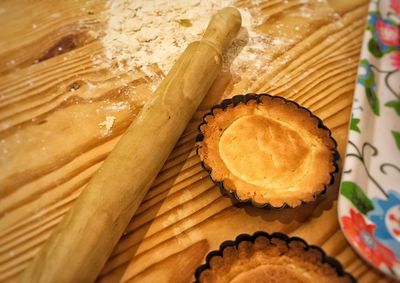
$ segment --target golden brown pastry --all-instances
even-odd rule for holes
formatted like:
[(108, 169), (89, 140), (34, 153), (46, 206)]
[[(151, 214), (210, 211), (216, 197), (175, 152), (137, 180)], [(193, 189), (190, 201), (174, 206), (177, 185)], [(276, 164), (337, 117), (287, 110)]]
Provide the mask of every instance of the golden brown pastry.
[(337, 157), (336, 144), (327, 128), (322, 125), (320, 120), (306, 109), (280, 97), (275, 97), (267, 95), (261, 95), (249, 100), (245, 103), (230, 104), (223, 109), (215, 108), (212, 114), (206, 115), (200, 129), (202, 139), (199, 144), (198, 153), (205, 167), (209, 169), (212, 179), (217, 183), (222, 184), (223, 188), (230, 192), (234, 192), (240, 200), (250, 200), (257, 204), (268, 204), (274, 207), (288, 206), (295, 207), (304, 202), (314, 201), (315, 197), (325, 191), (327, 186), (332, 180), (332, 175), (337, 169)]
[(258, 236), (253, 243), (250, 241), (243, 241), (236, 245), (226, 247), (223, 251), (222, 256), (214, 256), (210, 259), (208, 268), (202, 271), (198, 277), (198, 281), (204, 283), (245, 283), (249, 282), (254, 283), (290, 283), (296, 282), (307, 283), (317, 282), (321, 283), (352, 282), (352, 278), (341, 270), (341, 276), (334, 266), (324, 261), (322, 252), (314, 248), (306, 249), (306, 244), (299, 240), (293, 240), (289, 242), (278, 238), (270, 238), (263, 236)]

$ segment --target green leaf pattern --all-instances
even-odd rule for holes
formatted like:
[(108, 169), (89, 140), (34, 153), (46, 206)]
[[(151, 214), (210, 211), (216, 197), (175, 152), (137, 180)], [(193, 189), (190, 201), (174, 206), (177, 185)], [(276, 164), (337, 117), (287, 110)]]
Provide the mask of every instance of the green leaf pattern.
[(376, 93), (376, 86), (375, 75), (370, 64), (368, 60), (364, 59), (363, 58), (360, 62), (360, 67), (364, 69), (366, 73), (363, 75), (359, 75), (358, 77), (358, 81), (360, 84), (364, 86), (367, 99), (373, 113), (378, 116), (380, 115), (380, 105), (378, 97)]
[(394, 131), (392, 131), (393, 136), (397, 147), (400, 151), (400, 132)]
[(353, 118), (353, 116), (350, 123), (350, 129), (356, 132), (361, 133), (361, 131), (358, 126), (358, 125), (360, 121), (361, 120), (357, 118)]
[(400, 101), (398, 100), (393, 100), (388, 102), (384, 105), (390, 108), (393, 108), (396, 112), (399, 117), (400, 115)]
[(372, 201), (368, 198), (362, 190), (356, 183), (350, 181), (346, 181), (342, 183), (341, 194), (343, 195), (352, 202), (355, 207), (362, 213), (365, 215), (374, 208)]

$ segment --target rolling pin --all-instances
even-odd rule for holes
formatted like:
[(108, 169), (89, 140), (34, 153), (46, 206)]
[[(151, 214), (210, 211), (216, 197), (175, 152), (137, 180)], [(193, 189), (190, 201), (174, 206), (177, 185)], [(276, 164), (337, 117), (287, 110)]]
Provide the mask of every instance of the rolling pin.
[(221, 70), (222, 55), (238, 32), (241, 25), (241, 16), (237, 9), (229, 7), (217, 12), (212, 18), (201, 40), (190, 44), (174, 65), (155, 93), (154, 98), (146, 103), (142, 110), (90, 181), (70, 210), (55, 229), (48, 240), (20, 278), (20, 282), (33, 283), (93, 282), (96, 278), (144, 197), (191, 118)]

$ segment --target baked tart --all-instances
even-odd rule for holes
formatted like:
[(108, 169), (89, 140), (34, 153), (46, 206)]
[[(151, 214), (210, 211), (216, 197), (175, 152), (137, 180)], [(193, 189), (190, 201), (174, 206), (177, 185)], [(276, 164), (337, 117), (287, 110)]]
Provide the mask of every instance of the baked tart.
[(251, 236), (246, 234), (238, 236), (235, 241), (229, 241), (225, 242), (221, 245), (219, 250), (211, 252), (206, 256), (206, 263), (199, 267), (195, 273), (195, 277), (196, 283), (245, 283), (249, 282), (280, 283), (292, 282), (311, 283), (315, 282), (324, 283), (335, 283), (356, 282), (354, 278), (349, 274), (345, 272), (339, 262), (325, 254), (323, 250), (318, 247), (308, 245), (305, 241), (300, 238), (294, 237), (290, 238), (282, 233), (276, 233), (270, 234), (263, 232), (258, 232)]
[(200, 133), (197, 138), (198, 144), (197, 152), (200, 157), (204, 168), (208, 170), (212, 179), (223, 191), (228, 193), (240, 202), (250, 202), (255, 206), (285, 207), (283, 206), (296, 207), (303, 203), (311, 202), (324, 193), (329, 185), (333, 183), (334, 175), (338, 170), (337, 162), (338, 158), (337, 145), (328, 128), (323, 125), (322, 121), (308, 110), (291, 101), (281, 97), (264, 94), (257, 95), (248, 94), (233, 97), (212, 108), (211, 112), (207, 113), (199, 127)]

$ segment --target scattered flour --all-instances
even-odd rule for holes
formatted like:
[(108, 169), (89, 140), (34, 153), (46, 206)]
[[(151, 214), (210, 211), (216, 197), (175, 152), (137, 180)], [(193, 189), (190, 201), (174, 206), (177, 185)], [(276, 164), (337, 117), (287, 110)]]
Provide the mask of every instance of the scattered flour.
[(127, 109), (129, 110), (130, 108), (130, 104), (126, 101), (119, 101), (121, 102), (116, 102), (112, 103), (106, 107), (105, 106), (106, 110), (114, 112), (120, 112)]
[(102, 134), (103, 138), (105, 136), (107, 136), (112, 132), (112, 128), (115, 122), (116, 118), (117, 117), (111, 116), (106, 116), (105, 121), (102, 122), (98, 124), (99, 126), (104, 128), (104, 129), (101, 134)]
[[(152, 70), (148, 66), (155, 63), (166, 74), (189, 43), (200, 39), (212, 15), (218, 10), (227, 6), (232, 6), (232, 1), (224, 0), (210, 0), (206, 1), (194, 0), (178, 0), (174, 1), (164, 0), (153, 1), (145, 0), (109, 0), (105, 15), (108, 20), (104, 36), (102, 40), (105, 50), (105, 58), (97, 62), (106, 68), (117, 65), (116, 68), (120, 71), (127, 71), (139, 67), (152, 78)], [(251, 64), (256, 67), (262, 63), (258, 58), (265, 47), (265, 42), (272, 40), (261, 33), (255, 32), (255, 28), (258, 24), (248, 9), (239, 9), (242, 16), (242, 29), (225, 56), (224, 65), (229, 67), (234, 72), (239, 72), (244, 65)], [(252, 14), (257, 12), (253, 7)]]

